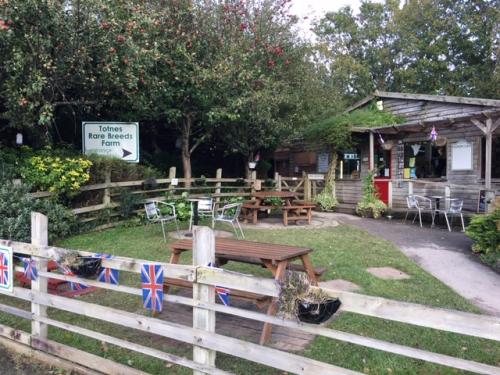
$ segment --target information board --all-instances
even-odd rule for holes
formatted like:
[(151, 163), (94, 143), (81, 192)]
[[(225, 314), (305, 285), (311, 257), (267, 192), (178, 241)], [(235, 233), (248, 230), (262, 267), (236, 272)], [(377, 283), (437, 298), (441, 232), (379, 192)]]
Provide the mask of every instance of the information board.
[(472, 159), (473, 161), (473, 152), (472, 143), (465, 141), (460, 141), (451, 145), (451, 170), (472, 170), (473, 166)]
[(135, 163), (139, 163), (139, 124), (136, 122), (132, 123), (116, 122), (82, 122), (82, 143), (83, 153), (87, 155), (94, 154), (105, 156), (116, 157), (128, 162)]
[(13, 289), (13, 255), (12, 248), (0, 245), (0, 293), (12, 293)]
[(320, 153), (318, 154), (317, 171), (319, 173), (326, 173), (328, 172), (329, 162), (329, 154), (327, 153)]

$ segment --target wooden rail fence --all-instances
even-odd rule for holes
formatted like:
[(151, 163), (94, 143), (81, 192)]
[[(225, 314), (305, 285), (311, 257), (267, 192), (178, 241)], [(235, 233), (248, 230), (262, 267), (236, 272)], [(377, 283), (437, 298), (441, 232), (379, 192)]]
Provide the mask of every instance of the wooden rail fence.
[[(193, 281), (193, 297), (189, 298), (170, 294), (165, 296), (165, 303), (177, 303), (193, 307), (193, 326), (189, 327), (153, 317), (74, 299), (47, 294), (47, 279), (53, 278), (87, 284), (119, 293), (125, 293), (141, 298), (141, 289), (123, 285), (114, 285), (46, 271), (44, 266), (54, 251), (74, 251), (47, 246), (47, 218), (35, 212), (32, 216), (32, 244), (0, 240), (0, 244), (11, 247), (15, 253), (32, 256), (40, 269), (38, 281), (29, 289), (17, 287), (6, 297), (31, 302), (31, 312), (6, 304), (0, 304), (0, 312), (32, 321), (31, 332), (20, 331), (5, 325), (0, 325), (0, 342), (12, 344), (20, 351), (28, 349), (35, 353), (52, 356), (55, 361), (69, 360), (75, 368), (84, 373), (93, 373), (89, 368), (107, 374), (145, 374), (140, 371), (48, 339), (47, 330), (52, 327), (71, 332), (192, 369), (195, 374), (229, 374), (215, 366), (215, 358), (217, 351), (295, 374), (357, 374), (357, 372), (301, 356), (215, 333), (215, 313), (223, 313), (286, 327), (358, 345), (458, 369), (483, 374), (500, 374), (499, 367), (405, 346), (363, 336), (271, 316), (262, 313), (215, 303), (214, 286), (219, 286), (276, 297), (279, 293), (279, 288), (274, 280), (246, 275), (206, 266), (208, 261), (214, 261), (215, 243), (213, 231), (205, 227), (196, 227), (194, 235), (193, 266), (160, 263), (168, 277)], [(329, 295), (340, 298), (342, 302), (341, 310), (374, 317), (492, 340), (500, 342), (500, 318), (437, 308), (329, 289), (321, 289)], [(68, 312), (164, 337), (193, 345), (193, 359), (185, 358), (136, 343), (58, 320), (47, 314), (47, 307)], [(141, 265), (150, 261), (116, 256), (111, 259), (103, 259), (103, 266), (139, 274)], [(93, 253), (78, 251), (79, 255), (93, 255)]]

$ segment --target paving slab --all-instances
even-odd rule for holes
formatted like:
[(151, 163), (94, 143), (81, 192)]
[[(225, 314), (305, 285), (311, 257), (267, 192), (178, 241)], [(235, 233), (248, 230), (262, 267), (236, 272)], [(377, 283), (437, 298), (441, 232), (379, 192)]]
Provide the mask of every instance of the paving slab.
[(366, 271), (377, 277), (381, 279), (388, 280), (401, 280), (410, 278), (410, 275), (407, 274), (399, 270), (392, 267), (373, 267), (365, 269), (368, 270)]
[(333, 280), (330, 280), (319, 282), (319, 286), (323, 288), (332, 289), (350, 292), (354, 291), (358, 291), (362, 288), (360, 286), (354, 283), (347, 280), (341, 279), (337, 279)]

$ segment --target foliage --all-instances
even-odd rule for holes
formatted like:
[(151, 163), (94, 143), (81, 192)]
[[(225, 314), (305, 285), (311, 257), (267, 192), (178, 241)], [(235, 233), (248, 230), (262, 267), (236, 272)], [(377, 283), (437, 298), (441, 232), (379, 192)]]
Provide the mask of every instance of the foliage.
[(350, 7), (344, 7), (337, 11), (327, 13), (315, 27), (319, 42), (319, 50), (329, 66), (329, 81), (334, 88), (352, 101), (371, 94), (375, 89), (393, 91), (499, 98), (498, 84), (500, 79), (500, 72), (497, 67), (498, 55), (498, 19), (500, 12), (497, 1), (407, 1), (401, 6), (399, 0), (389, 0), (382, 3), (370, 1), (362, 3), (356, 15)]
[(90, 172), (91, 178), (90, 183), (104, 183), (107, 171), (111, 171), (111, 179), (113, 182), (126, 181), (145, 180), (161, 176), (161, 173), (157, 170), (151, 167), (134, 163), (129, 163), (118, 158), (112, 157), (107, 157), (95, 155), (90, 155), (89, 160), (93, 163)]
[(130, 189), (122, 189), (120, 192), (120, 206), (119, 208), (121, 217), (128, 219), (132, 217), (136, 213), (134, 212), (140, 204), (142, 200), (142, 196), (139, 194), (133, 194)]
[(338, 201), (336, 197), (331, 193), (332, 192), (327, 190), (322, 192), (315, 197), (315, 201), (321, 208), (322, 209), (326, 211), (332, 210), (338, 205)]
[(265, 203), (271, 206), (281, 207), (284, 203), (284, 201), (282, 198), (278, 197), (270, 197), (265, 199)]
[(499, 228), (500, 216), (500, 209), (497, 208), (493, 213), (484, 215), (477, 215), (472, 218), (466, 230), (466, 234), (475, 242), (472, 248), (474, 252), (481, 254), (481, 259), (486, 262), (497, 268), (500, 268), (500, 232)]
[(64, 158), (48, 156), (33, 156), (27, 160), (25, 164), (21, 169), (21, 175), (28, 184), (32, 185), (37, 189), (59, 194), (61, 193), (70, 194), (75, 192), (90, 179), (89, 169), (92, 165), (91, 161), (81, 158)]
[(405, 120), (403, 117), (397, 116), (389, 112), (378, 110), (374, 104), (373, 104), (368, 107), (363, 109), (359, 109), (348, 113), (342, 113), (334, 116), (328, 119), (329, 126), (350, 127), (357, 127), (368, 128), (389, 125), (394, 125), (403, 123)]
[(378, 197), (378, 193), (374, 185), (373, 180), (375, 175), (375, 171), (370, 171), (363, 179), (363, 196), (361, 201), (357, 203), (356, 210), (357, 214), (363, 217), (367, 217), (371, 216), (376, 219), (378, 218), (386, 211), (387, 207), (385, 203), (381, 201)]
[(73, 233), (77, 230), (76, 221), (74, 214), (63, 206), (51, 199), (34, 199), (29, 194), (29, 187), (18, 185), (5, 181), (0, 185), (0, 238), (28, 242), (30, 242), (31, 232), (31, 212), (35, 211), (40, 212), (48, 216), (49, 224), (49, 240), (51, 241), (57, 238), (63, 238)]
[[(191, 214), (191, 202), (188, 201), (189, 196), (189, 192), (183, 192), (180, 197), (174, 197), (172, 192), (166, 191), (166, 202), (174, 205), (176, 212), (178, 220), (182, 222), (185, 221), (189, 221)], [(161, 203), (159, 207), (163, 215), (164, 214), (169, 215), (173, 213), (170, 207), (162, 204)]]

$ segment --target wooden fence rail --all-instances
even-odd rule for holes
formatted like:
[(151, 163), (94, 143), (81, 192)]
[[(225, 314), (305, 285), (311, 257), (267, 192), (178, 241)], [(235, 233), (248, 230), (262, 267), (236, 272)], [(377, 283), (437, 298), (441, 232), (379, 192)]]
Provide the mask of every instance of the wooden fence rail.
[[(49, 277), (81, 283), (140, 298), (143, 290), (130, 286), (109, 284), (54, 272), (40, 271), (38, 284), (34, 284), (31, 290), (15, 286), (9, 297), (30, 302), (32, 307), (31, 312), (0, 303), (0, 312), (32, 321), (31, 333), (19, 331), (0, 324), (0, 338), (11, 343), (16, 342), (21, 347), (68, 359), (81, 367), (92, 367), (107, 374), (144, 374), (139, 371), (52, 341), (48, 339), (47, 327), (55, 327), (192, 369), (195, 374), (229, 374), (215, 367), (215, 352), (221, 352), (295, 374), (355, 374), (356, 372), (293, 354), (215, 333), (215, 313), (223, 313), (286, 327), (366, 347), (467, 371), (483, 374), (500, 374), (500, 368), (485, 364), (318, 326), (306, 324), (236, 307), (215, 304), (214, 286), (219, 286), (276, 297), (279, 293), (279, 287), (274, 280), (246, 275), (206, 266), (208, 261), (213, 261), (215, 244), (213, 231), (205, 227), (197, 227), (194, 234), (193, 265), (177, 265), (166, 263), (159, 263), (168, 277), (193, 281), (193, 298), (170, 295), (165, 295), (165, 303), (178, 303), (193, 307), (193, 328), (156, 318), (101, 305), (49, 294), (43, 287)], [(321, 289), (331, 296), (340, 298), (342, 302), (341, 310), (440, 330), (500, 341), (500, 318), (449, 310), (329, 289)], [(46, 307), (64, 311), (172, 339), (193, 345), (193, 359), (188, 359), (65, 322), (61, 322), (47, 314)], [(46, 233), (46, 219), (40, 214), (32, 214), (33, 240), (31, 244), (0, 240), (1, 245), (10, 247), (18, 254), (30, 255), (37, 260), (37, 265), (44, 264), (58, 251), (75, 251), (47, 246), (44, 240)], [(151, 261), (116, 256), (110, 259), (102, 259), (103, 266), (139, 274), (142, 265)], [(79, 255), (93, 255), (89, 252), (78, 251)]]

